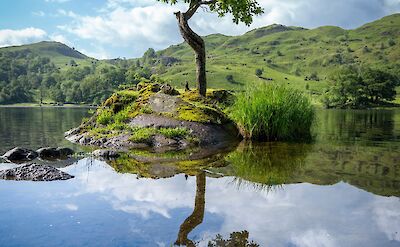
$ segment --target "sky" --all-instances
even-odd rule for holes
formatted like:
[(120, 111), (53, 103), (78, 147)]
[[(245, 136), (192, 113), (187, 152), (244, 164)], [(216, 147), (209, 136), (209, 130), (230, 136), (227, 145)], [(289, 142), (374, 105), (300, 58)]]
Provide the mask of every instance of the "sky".
[[(152, 0), (0, 0), (0, 47), (25, 44), (47, 40), (51, 40), (61, 42), (73, 47), (87, 55), (98, 59), (113, 58), (128, 58), (139, 57), (150, 47), (158, 50), (183, 41), (179, 33), (174, 13), (178, 10), (184, 10), (188, 7), (183, 3), (172, 6)], [(252, 25), (248, 27), (242, 24), (237, 25), (233, 23), (230, 16), (219, 18), (216, 14), (200, 8), (190, 21), (190, 25), (194, 31), (202, 35), (217, 33), (228, 35), (239, 35), (255, 28), (270, 25), (275, 23), (310, 28), (327, 25), (333, 25), (348, 29), (356, 28), (364, 24), (375, 20), (387, 15), (400, 12), (400, 0), (259, 0), (260, 5), (264, 8), (264, 15), (255, 17)]]

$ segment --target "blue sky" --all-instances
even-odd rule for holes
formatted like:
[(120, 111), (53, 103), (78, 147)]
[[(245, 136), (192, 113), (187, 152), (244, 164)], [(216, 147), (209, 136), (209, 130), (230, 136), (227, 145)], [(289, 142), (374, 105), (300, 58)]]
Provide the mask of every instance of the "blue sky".
[[(173, 14), (177, 10), (184, 10), (186, 6), (182, 4), (175, 6), (169, 6), (153, 0), (1, 0), (0, 7), (0, 46), (18, 45), (45, 40), (53, 40), (65, 43), (77, 49), (90, 56), (98, 58), (133, 57), (141, 56), (147, 48), (162, 49), (182, 41)], [(357, 27), (363, 24), (400, 11), (400, 0), (258, 0), (265, 10), (265, 14), (254, 19), (254, 23), (249, 27), (233, 24), (230, 17), (219, 18), (214, 14), (201, 10), (192, 18), (191, 23), (194, 30), (203, 35), (214, 33), (222, 33), (228, 35), (236, 35), (241, 34), (251, 29), (276, 23), (311, 28), (326, 25), (336, 25), (347, 29)]]

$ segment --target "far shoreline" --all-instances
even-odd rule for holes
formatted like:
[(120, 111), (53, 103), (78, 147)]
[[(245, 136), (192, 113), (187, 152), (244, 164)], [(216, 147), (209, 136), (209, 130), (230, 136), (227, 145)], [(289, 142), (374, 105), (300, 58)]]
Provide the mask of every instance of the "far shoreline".
[(54, 104), (43, 104), (41, 105), (37, 103), (18, 103), (16, 104), (7, 104), (1, 105), (0, 103), (0, 108), (87, 108), (94, 109), (98, 107), (99, 106), (87, 104), (64, 104), (60, 105)]

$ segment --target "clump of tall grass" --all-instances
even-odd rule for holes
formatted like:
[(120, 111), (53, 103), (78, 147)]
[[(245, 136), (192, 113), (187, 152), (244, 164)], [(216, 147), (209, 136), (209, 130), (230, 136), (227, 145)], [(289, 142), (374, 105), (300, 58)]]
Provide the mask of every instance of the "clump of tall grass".
[(315, 117), (315, 111), (308, 97), (307, 97), (297, 90), (276, 84), (257, 84), (247, 88), (245, 92), (239, 94), (235, 102), (230, 110), (230, 116), (237, 124), (244, 139), (263, 140), (273, 141), (278, 140), (293, 140), (309, 138), (311, 126)]

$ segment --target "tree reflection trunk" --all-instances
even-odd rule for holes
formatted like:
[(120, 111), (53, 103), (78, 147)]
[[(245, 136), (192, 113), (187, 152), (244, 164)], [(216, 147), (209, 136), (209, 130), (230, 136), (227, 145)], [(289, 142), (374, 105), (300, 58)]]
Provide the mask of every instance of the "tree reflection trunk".
[(205, 172), (200, 172), (196, 177), (196, 191), (195, 204), (194, 209), (191, 215), (181, 224), (177, 239), (174, 245), (185, 245), (191, 247), (196, 245), (188, 238), (188, 234), (203, 221), (205, 208), (205, 197), (206, 181), (206, 177)]

